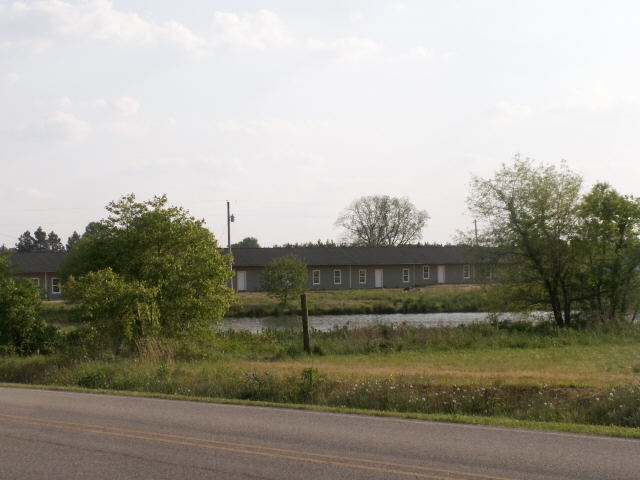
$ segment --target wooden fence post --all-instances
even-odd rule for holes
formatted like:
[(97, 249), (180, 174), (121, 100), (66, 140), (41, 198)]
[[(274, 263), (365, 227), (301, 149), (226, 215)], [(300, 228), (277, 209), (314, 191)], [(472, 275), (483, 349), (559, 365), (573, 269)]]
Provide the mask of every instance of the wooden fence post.
[(302, 323), (303, 345), (305, 353), (311, 354), (310, 339), (308, 319), (308, 312), (306, 294), (302, 293), (301, 296)]

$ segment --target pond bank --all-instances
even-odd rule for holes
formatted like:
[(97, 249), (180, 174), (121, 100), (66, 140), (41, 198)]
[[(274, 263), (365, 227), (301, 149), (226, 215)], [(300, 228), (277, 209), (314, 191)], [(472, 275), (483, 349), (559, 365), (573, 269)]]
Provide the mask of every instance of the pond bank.
[[(340, 328), (355, 329), (378, 325), (394, 326), (405, 325), (409, 327), (434, 327), (467, 325), (492, 321), (498, 317), (486, 312), (457, 312), (459, 313), (375, 314), (331, 315), (309, 316), (309, 327), (316, 331), (325, 332)], [(243, 330), (258, 333), (269, 330), (301, 330), (301, 317), (296, 315), (268, 317), (255, 318), (251, 317), (229, 318), (223, 319), (220, 329), (225, 330)], [(500, 320), (521, 321), (537, 321), (547, 317), (543, 311), (534, 316), (512, 313), (505, 313), (500, 315)]]
[[(463, 312), (483, 312), (491, 310), (490, 297), (490, 286), (466, 285), (464, 286), (435, 286), (407, 291), (400, 289), (382, 289), (319, 291), (307, 292), (307, 304), (310, 315), (391, 314), (396, 313), (440, 313)], [(299, 302), (291, 302), (287, 305), (280, 304), (264, 292), (238, 292), (238, 302), (228, 313), (228, 317), (267, 317), (293, 315), (299, 314)]]
[[(385, 325), (392, 326), (404, 323), (413, 326), (448, 326), (486, 321), (486, 313), (439, 313), (435, 314), (369, 314), (335, 315), (309, 316), (309, 328), (319, 331), (327, 331), (344, 327), (352, 329), (376, 325)], [(301, 330), (301, 317), (294, 315), (287, 316), (253, 318), (255, 317), (225, 318), (222, 323), (221, 329), (245, 330), (255, 333), (273, 329), (278, 330), (288, 329)]]

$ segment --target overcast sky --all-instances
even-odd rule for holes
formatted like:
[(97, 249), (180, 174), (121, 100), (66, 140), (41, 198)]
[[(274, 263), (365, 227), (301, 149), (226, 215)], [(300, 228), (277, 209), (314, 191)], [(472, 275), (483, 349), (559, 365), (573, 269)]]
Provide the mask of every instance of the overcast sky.
[(63, 238), (106, 216), (105, 204), (131, 192), (141, 201), (166, 192), (170, 202), (205, 220), (222, 245), (226, 245), (226, 200), (237, 220), (232, 226), (232, 243), (253, 235), (263, 246), (341, 238), (334, 223), (340, 212), (359, 196), (378, 194), (406, 197), (430, 216), (422, 241), (445, 243), (473, 225), (464, 204), (472, 176), (490, 177), (517, 153), (551, 165), (565, 159), (570, 169), (584, 177), (585, 188), (605, 180), (621, 193), (639, 196), (640, 101), (640, 1), (487, 1), (276, 1), (73, 0), (0, 1), (0, 243), (12, 247), (21, 233), (41, 226)]

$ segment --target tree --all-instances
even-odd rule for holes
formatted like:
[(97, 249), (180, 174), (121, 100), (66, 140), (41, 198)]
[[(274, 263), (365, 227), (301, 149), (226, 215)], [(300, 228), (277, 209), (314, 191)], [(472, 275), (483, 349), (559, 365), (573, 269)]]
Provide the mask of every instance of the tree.
[(640, 201), (632, 197), (626, 197), (621, 195), (605, 183), (599, 183), (582, 199), (578, 213), (581, 220), (578, 245), (582, 260), (577, 282), (583, 289), (587, 309), (597, 318), (603, 321), (617, 320), (637, 306), (638, 299), (640, 262)]
[(231, 245), (232, 249), (237, 248), (260, 248), (259, 242), (258, 242), (257, 238), (253, 237), (245, 237), (244, 239), (237, 243), (235, 243)]
[(375, 196), (365, 196), (356, 200), (340, 214), (336, 222), (337, 226), (342, 227), (345, 231), (345, 237), (348, 242), (357, 246), (377, 247), (386, 246), (402, 246), (419, 241), (422, 237), (422, 231), (429, 217), (426, 211), (417, 209), (408, 199), (404, 198), (391, 197), (387, 195), (379, 195)]
[(16, 245), (16, 251), (21, 252), (48, 251), (59, 252), (63, 252), (65, 249), (58, 235), (52, 230), (48, 235), (40, 225), (35, 231), (33, 235), (27, 230), (20, 236)]
[(41, 352), (45, 353), (51, 349), (55, 336), (56, 329), (52, 327), (47, 327), (46, 323), (38, 316), (41, 303), (39, 290), (36, 284), (28, 279), (15, 278), (12, 274), (8, 254), (0, 254), (0, 348), (6, 352), (13, 352), (23, 355)]
[(94, 272), (90, 272), (78, 278), (70, 277), (65, 287), (65, 297), (69, 300), (80, 305), (83, 311), (84, 318), (90, 319), (94, 327), (102, 333), (102, 340), (109, 343), (113, 351), (118, 352), (123, 348), (130, 350), (134, 348), (137, 341), (147, 336), (151, 336), (158, 333), (159, 327), (157, 301), (158, 287), (147, 287), (142, 281), (127, 281), (108, 268)]
[(286, 243), (282, 245), (274, 245), (274, 248), (327, 248), (346, 247), (349, 245), (343, 244), (336, 244), (334, 240), (328, 239), (325, 242), (319, 239), (315, 242), (306, 242)]
[[(473, 178), (467, 204), (481, 226), (485, 226), (479, 237), (481, 244), (502, 251), (503, 273), (509, 281), (519, 283), (530, 296), (533, 304), (536, 300), (550, 305), (557, 325), (568, 326), (571, 320), (573, 302), (577, 299), (578, 292), (574, 291), (577, 260), (574, 242), (578, 234), (578, 223), (577, 212), (580, 199), (581, 178), (567, 169), (564, 163), (558, 168), (535, 163), (529, 159), (522, 159), (517, 156), (511, 165), (504, 165), (491, 179)], [(538, 291), (543, 297), (536, 298)]]
[(107, 205), (108, 217), (98, 222), (93, 222), (88, 225), (84, 234), (73, 246), (63, 264), (60, 272), (63, 280), (81, 277), (90, 273), (110, 268), (118, 277), (118, 282), (123, 282), (154, 292), (154, 299), (158, 311), (159, 333), (166, 336), (194, 334), (209, 331), (210, 321), (222, 318), (235, 298), (233, 291), (226, 285), (231, 277), (228, 260), (220, 254), (217, 243), (212, 233), (204, 227), (204, 221), (196, 219), (181, 207), (169, 206), (165, 195), (143, 202), (137, 201), (133, 193)]
[(289, 298), (294, 295), (298, 295), (304, 292), (307, 280), (307, 265), (294, 255), (288, 255), (283, 257), (277, 258), (272, 260), (265, 266), (262, 278), (262, 286), (269, 296), (279, 299), (282, 305), (286, 305)]
[(80, 239), (80, 236), (77, 231), (74, 231), (72, 235), (68, 238), (66, 246), (66, 250), (67, 252), (71, 250), (72, 249), (74, 244)]
[(36, 230), (33, 235), (35, 239), (35, 251), (45, 251), (49, 250), (49, 244), (48, 246), (47, 235), (40, 225)]
[(47, 243), (46, 243), (48, 251), (59, 252), (63, 252), (66, 250), (59, 236), (53, 231), (50, 231), (47, 238)]
[(27, 230), (19, 237), (18, 241), (15, 246), (18, 252), (30, 252), (35, 251), (36, 247), (36, 241), (29, 230)]

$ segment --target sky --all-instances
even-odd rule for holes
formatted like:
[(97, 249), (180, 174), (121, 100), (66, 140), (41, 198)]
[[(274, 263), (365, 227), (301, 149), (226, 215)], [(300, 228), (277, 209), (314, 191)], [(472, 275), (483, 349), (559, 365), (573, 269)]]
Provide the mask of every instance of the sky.
[(334, 224), (340, 213), (357, 198), (367, 195), (403, 196), (430, 215), (421, 241), (446, 244), (474, 225), (465, 205), (472, 177), (490, 178), (517, 154), (551, 166), (565, 160), (570, 170), (583, 176), (585, 190), (602, 180), (621, 193), (638, 197), (640, 129), (640, 2), (610, 0), (462, 1), (324, 0), (320, 2), (284, 1), (62, 0), (0, 1), (0, 245), (13, 246), (24, 230), (53, 230), (63, 239), (106, 216), (106, 204), (132, 192), (141, 201), (160, 194), (205, 221), (223, 247), (227, 242), (227, 201), (236, 220), (231, 225), (231, 242), (252, 236), (264, 245), (341, 239), (343, 232)]

